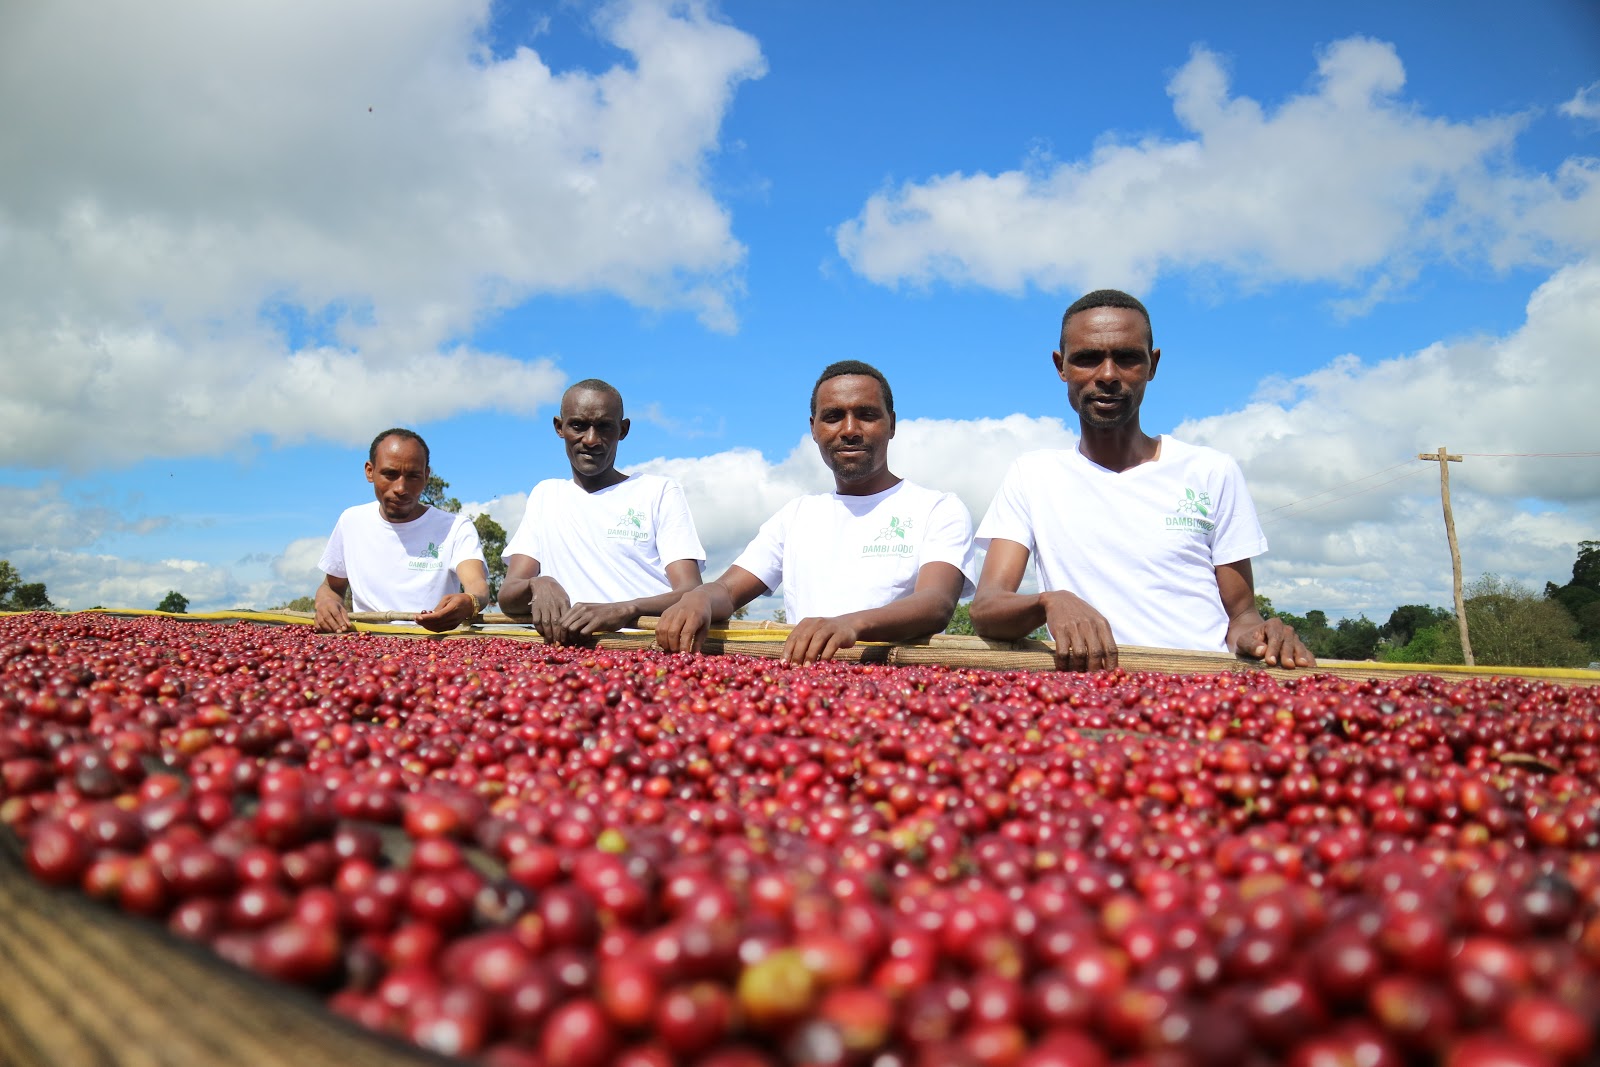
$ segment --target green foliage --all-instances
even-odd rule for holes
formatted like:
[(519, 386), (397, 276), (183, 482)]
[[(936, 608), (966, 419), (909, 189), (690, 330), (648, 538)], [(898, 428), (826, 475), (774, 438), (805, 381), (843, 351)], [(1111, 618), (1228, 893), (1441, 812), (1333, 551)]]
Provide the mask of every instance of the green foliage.
[(743, 620), (747, 618), (749, 613), (749, 609), (748, 604), (735, 608), (730, 617), (730, 620)]
[(445, 495), (450, 483), (431, 473), (427, 485), (420, 498), (422, 503), (451, 513), (458, 513), (462, 507), (460, 499)]
[(1274, 610), (1271, 598), (1261, 593), (1256, 593), (1254, 600), (1256, 609), (1263, 619), (1267, 619), (1277, 617), (1278, 613)]
[(182, 614), (187, 612), (189, 602), (187, 598), (177, 591), (169, 591), (157, 607), (158, 611), (176, 614)]
[(1407, 646), (1419, 632), (1425, 629), (1453, 620), (1453, 615), (1449, 610), (1425, 605), (1410, 604), (1398, 607), (1391, 614), (1388, 621), (1379, 629), (1379, 635), (1394, 648)]
[[(1522, 584), (1487, 573), (1467, 586), (1465, 600), (1470, 639), (1476, 662), (1488, 666), (1582, 667), (1589, 663), (1593, 652), (1578, 636), (1578, 624), (1559, 602), (1539, 596)], [(1437, 656), (1427, 662), (1463, 663), (1458, 627), (1444, 627)]]
[(1294, 628), (1313, 655), (1321, 659), (1366, 660), (1375, 656), (1379, 640), (1379, 627), (1364, 616), (1340, 620), (1336, 625), (1329, 625), (1326, 613), (1321, 610), (1311, 610), (1303, 617), (1284, 612), (1275, 613), (1284, 623)]
[(787, 625), (788, 622), (785, 608), (776, 608), (773, 613), (772, 621), (780, 625)]
[(21, 611), (54, 610), (54, 606), (48, 598), (45, 583), (23, 583), (20, 574), (8, 560), (0, 560), (0, 610)]
[[(1415, 632), (1406, 644), (1392, 646), (1384, 650), (1379, 657), (1383, 662), (1398, 663), (1414, 663), (1421, 664), (1450, 662), (1440, 657), (1446, 630), (1454, 630), (1456, 626), (1453, 616), (1447, 616), (1446, 621), (1423, 627)], [(1461, 663), (1458, 637), (1455, 643), (1457, 651), (1456, 663)]]
[(1578, 542), (1578, 553), (1574, 563), (1570, 585), (1584, 587), (1600, 593), (1600, 541), (1587, 540)]
[(975, 633), (971, 619), (970, 602), (962, 602), (957, 605), (949, 623), (943, 632), (948, 634), (963, 635), (971, 635)]
[(496, 600), (507, 569), (502, 555), (508, 539), (505, 529), (487, 514), (483, 513), (477, 516), (473, 523), (482, 544), (487, 564), (491, 600)]
[(299, 596), (273, 610), (286, 610), (300, 612), (315, 613), (315, 600), (313, 596)]

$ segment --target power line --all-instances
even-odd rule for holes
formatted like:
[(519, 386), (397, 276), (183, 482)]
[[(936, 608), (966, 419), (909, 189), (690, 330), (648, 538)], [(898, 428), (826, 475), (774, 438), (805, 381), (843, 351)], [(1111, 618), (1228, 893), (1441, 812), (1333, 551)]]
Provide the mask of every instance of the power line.
[(1600, 452), (1562, 452), (1540, 453), (1478, 453), (1464, 452), (1457, 455), (1486, 458), (1593, 458), (1600, 457)]
[(1312, 506), (1290, 515), (1277, 516), (1262, 522), (1264, 528), (1333, 504), (1347, 500), (1390, 484), (1410, 478), (1425, 472), (1428, 468), (1418, 467), (1418, 468), (1385, 481)]
[(1346, 487), (1383, 474), (1413, 462), (1413, 460), (1407, 460), (1377, 471), (1345, 482), (1284, 505), (1271, 509), (1268, 514), (1286, 509)]

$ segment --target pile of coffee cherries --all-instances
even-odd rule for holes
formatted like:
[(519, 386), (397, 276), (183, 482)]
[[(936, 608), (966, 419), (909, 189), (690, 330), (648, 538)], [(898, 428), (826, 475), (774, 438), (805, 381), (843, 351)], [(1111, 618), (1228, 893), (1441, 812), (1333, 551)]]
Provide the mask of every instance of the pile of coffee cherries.
[(828, 664), (795, 669), (757, 658), (562, 649), (500, 639), (429, 641), (238, 624), (33, 615), (0, 618), (0, 816), (36, 877), (158, 922), (239, 966), (319, 992), (334, 1011), (434, 1050), (501, 1067), (1078, 1067), (1101, 1065), (1566, 1067), (1600, 1061), (1600, 689), (1512, 679), (1285, 679), (1258, 672), (1183, 677), (1115, 671), (1083, 676)]

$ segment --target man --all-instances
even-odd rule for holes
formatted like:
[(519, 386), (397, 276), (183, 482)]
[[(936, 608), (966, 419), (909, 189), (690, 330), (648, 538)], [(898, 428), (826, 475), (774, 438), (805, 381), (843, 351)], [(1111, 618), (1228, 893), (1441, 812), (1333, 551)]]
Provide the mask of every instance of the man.
[(418, 433), (395, 427), (382, 432), (373, 440), (364, 472), (374, 488), (376, 501), (347, 509), (338, 521), (318, 566), (326, 575), (315, 596), (315, 629), (324, 632), (342, 632), (353, 629), (344, 605), (345, 590), (350, 590), (355, 610), (417, 612), (415, 622), (432, 631), (450, 630), (476, 616), (489, 602), (488, 574), (480, 541), (472, 522), (462, 516), (432, 508), (420, 501), (430, 476), (428, 447)]
[[(1058, 669), (1091, 670), (1117, 666), (1117, 644), (1237, 652), (1279, 666), (1313, 666), (1314, 660), (1293, 630), (1277, 619), (1263, 620), (1255, 608), (1251, 558), (1268, 547), (1236, 461), (1217, 451), (1143, 433), (1138, 415), (1146, 386), (1154, 377), (1162, 354), (1154, 343), (1148, 312), (1136, 298), (1116, 290), (1097, 290), (1077, 300), (1064, 315), (1060, 350), (1052, 358), (1081, 424), (1078, 449), (1030, 452), (1013, 463), (976, 537), (988, 552), (970, 615), (978, 635), (1011, 641), (1044, 624), (1055, 642)], [(1037, 551), (1040, 594), (1017, 593), (1030, 555)]]
[(530, 492), (523, 520), (504, 550), (508, 569), (498, 600), (506, 614), (531, 616), (534, 625), (548, 641), (567, 644), (585, 635), (635, 626), (641, 616), (661, 614), (686, 591), (700, 586), (705, 555), (681, 488), (674, 480), (654, 475), (625, 475), (615, 468), (617, 448), (630, 430), (619, 391), (604, 381), (589, 378), (568, 388), (553, 426), (566, 448), (572, 477), (543, 480)]
[(832, 364), (823, 371), (812, 393), (810, 428), (822, 458), (834, 475), (835, 492), (797, 497), (764, 524), (753, 541), (720, 578), (688, 594), (661, 617), (656, 633), (659, 646), (672, 651), (699, 651), (713, 620), (725, 620), (739, 607), (782, 584), (787, 619), (798, 620), (785, 643), (784, 659), (798, 664), (828, 658), (859, 641), (891, 641), (923, 638), (945, 628), (963, 591), (971, 590), (975, 556), (970, 515), (955, 495), (933, 491), (900, 479), (888, 467), (888, 443), (896, 431), (891, 387), (878, 369), (853, 359)]

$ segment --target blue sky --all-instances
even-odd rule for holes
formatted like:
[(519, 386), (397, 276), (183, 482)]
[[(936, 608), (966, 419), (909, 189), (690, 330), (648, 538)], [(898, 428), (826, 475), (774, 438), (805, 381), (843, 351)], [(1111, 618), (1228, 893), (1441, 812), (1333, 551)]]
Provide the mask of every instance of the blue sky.
[(373, 432), (396, 422), (421, 429), (455, 495), (513, 527), (529, 485), (565, 470), (549, 421), (563, 383), (600, 375), (623, 390), (634, 425), (622, 461), (681, 478), (717, 571), (785, 498), (827, 484), (805, 434), (805, 402), (817, 370), (839, 357), (872, 360), (892, 377), (902, 426), (891, 460), (897, 472), (960, 493), (978, 518), (1011, 457), (1029, 448), (1072, 446), (1071, 415), (1048, 362), (1065, 303), (1098, 285), (1130, 287), (1150, 304), (1164, 360), (1146, 399), (1145, 426), (1232, 451), (1244, 465), (1274, 548), (1257, 566), (1258, 587), (1282, 607), (1384, 617), (1399, 602), (1449, 602), (1436, 467), (1413, 458), (1442, 444), (1473, 455), (1451, 471), (1467, 572), (1564, 581), (1579, 539), (1600, 537), (1600, 459), (1500, 455), (1600, 452), (1594, 355), (1600, 348), (1600, 8), (1585, 2), (1488, 3), (1178, 4), (992, 6), (770, 2), (711, 5), (412, 3), (210, 5), (194, 0), (119, 12), (80, 2), (0, 11), (0, 476), (0, 553), (65, 606), (151, 606), (174, 587), (200, 608), (274, 605), (315, 587), (315, 559), (339, 509), (366, 497), (360, 465)]

